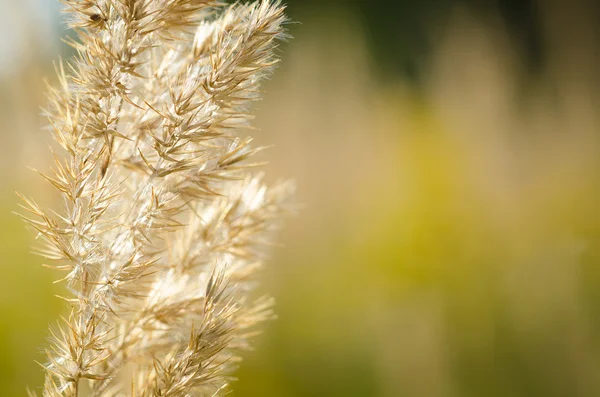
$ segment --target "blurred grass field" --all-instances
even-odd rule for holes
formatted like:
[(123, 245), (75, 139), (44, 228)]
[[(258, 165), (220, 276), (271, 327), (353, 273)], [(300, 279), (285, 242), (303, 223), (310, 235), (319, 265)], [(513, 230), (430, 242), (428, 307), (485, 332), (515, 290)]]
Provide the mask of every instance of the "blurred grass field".
[[(265, 273), (263, 290), (276, 296), (278, 319), (270, 323), (242, 364), (234, 388), (234, 396), (531, 397), (600, 396), (600, 215), (597, 202), (600, 191), (600, 154), (597, 31), (573, 30), (574, 25), (594, 26), (575, 5), (564, 3), (567, 10), (583, 19), (556, 18), (559, 7), (545, 17), (549, 54), (546, 67), (530, 77), (498, 19), (482, 20), (462, 7), (452, 11), (444, 25), (436, 29), (436, 40), (423, 84), (417, 88), (401, 79), (383, 80), (357, 15), (341, 7), (314, 7), (295, 18), (303, 23), (291, 26), (294, 39), (283, 47), (284, 63), (265, 88), (265, 100), (257, 104), (258, 143), (276, 145), (265, 154), (269, 178), (293, 177), (299, 186), (300, 216), (290, 219)], [(0, 294), (0, 396), (17, 396), (43, 384), (42, 372), (33, 360), (42, 360), (47, 326), (61, 314), (62, 302), (52, 296), (62, 288), (51, 283), (58, 276), (40, 266), (42, 260), (28, 253), (34, 237), (11, 211), (17, 209), (16, 189), (44, 197), (47, 187), (24, 167), (47, 168), (47, 134), (42, 131), (38, 108), (43, 102), (42, 76), (52, 76), (51, 61), (60, 47), (51, 55), (33, 51), (21, 67), (2, 75), (0, 126), (3, 130), (0, 161), (0, 246), (3, 252)]]

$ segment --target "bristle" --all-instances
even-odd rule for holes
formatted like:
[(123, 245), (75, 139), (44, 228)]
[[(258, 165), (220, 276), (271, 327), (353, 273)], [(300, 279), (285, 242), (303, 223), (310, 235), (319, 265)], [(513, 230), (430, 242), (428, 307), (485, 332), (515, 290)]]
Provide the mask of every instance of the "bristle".
[(224, 396), (241, 349), (248, 349), (257, 324), (273, 317), (271, 299), (250, 300), (256, 276), (281, 217), (289, 210), (290, 184), (268, 188), (253, 170), (259, 164), (251, 159), (261, 148), (254, 148), (250, 138), (236, 135), (249, 131), (251, 104), (259, 98), (260, 85), (278, 62), (274, 52), (278, 41), (286, 38), (284, 8), (277, 0), (227, 6), (216, 0), (63, 0), (70, 25), (79, 37), (71, 43), (78, 55), (67, 65), (57, 64), (58, 85), (49, 87), (46, 115), (55, 140), (61, 149), (50, 172), (42, 176), (63, 198), (66, 204), (61, 212), (42, 208), (32, 200), (23, 197), (26, 221), (44, 241), (38, 252), (52, 262), (46, 266), (62, 270), (71, 295), (61, 298), (72, 308), (69, 317), (51, 329), (44, 397), (79, 397), (84, 389), (92, 396), (115, 396), (130, 393), (141, 396)]

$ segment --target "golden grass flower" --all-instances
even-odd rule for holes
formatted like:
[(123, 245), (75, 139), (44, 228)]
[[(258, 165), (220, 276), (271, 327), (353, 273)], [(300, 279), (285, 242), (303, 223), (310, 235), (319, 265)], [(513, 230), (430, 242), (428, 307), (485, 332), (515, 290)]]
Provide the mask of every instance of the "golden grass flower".
[(251, 139), (238, 136), (250, 126), (249, 106), (259, 97), (259, 86), (278, 61), (274, 53), (278, 40), (286, 38), (284, 8), (278, 1), (262, 0), (252, 4), (227, 6), (215, 0), (64, 0), (70, 24), (79, 37), (70, 43), (78, 54), (68, 67), (58, 64), (59, 84), (49, 87), (49, 104), (45, 112), (61, 153), (56, 154), (52, 172), (44, 176), (62, 196), (65, 206), (59, 211), (43, 209), (30, 199), (24, 198), (27, 220), (44, 242), (38, 252), (51, 261), (56, 269), (64, 271), (70, 295), (64, 298), (70, 305), (70, 315), (52, 331), (43, 396), (165, 396), (211, 396), (223, 394), (236, 363), (238, 350), (247, 348), (256, 324), (272, 317), (270, 298), (251, 299), (255, 275), (264, 258), (265, 247), (286, 206), (292, 188), (288, 183), (268, 188), (251, 169), (253, 156), (260, 148), (252, 148)]

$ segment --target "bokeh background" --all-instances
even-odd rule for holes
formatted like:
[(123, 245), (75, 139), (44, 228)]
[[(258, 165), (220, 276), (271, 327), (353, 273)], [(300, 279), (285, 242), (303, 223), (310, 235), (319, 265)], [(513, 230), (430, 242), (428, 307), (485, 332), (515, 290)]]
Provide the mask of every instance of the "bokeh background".
[[(600, 5), (595, 0), (288, 0), (293, 40), (281, 47), (284, 63), (265, 87), (265, 99), (257, 105), (258, 142), (276, 146), (268, 152), (270, 178), (293, 177), (299, 186), (300, 216), (290, 219), (265, 275), (264, 289), (277, 297), (279, 319), (269, 324), (240, 369), (233, 396), (514, 397), (600, 397)], [(33, 236), (12, 212), (17, 208), (16, 190), (44, 198), (48, 187), (26, 167), (48, 168), (48, 133), (42, 130), (43, 77), (53, 78), (52, 60), (70, 54), (59, 38), (67, 33), (54, 0), (0, 0), (0, 396), (24, 396), (26, 386), (40, 387), (44, 376), (34, 360), (42, 360), (47, 327), (64, 309), (54, 296), (62, 287), (51, 284), (56, 275), (40, 266), (42, 260), (28, 253)]]

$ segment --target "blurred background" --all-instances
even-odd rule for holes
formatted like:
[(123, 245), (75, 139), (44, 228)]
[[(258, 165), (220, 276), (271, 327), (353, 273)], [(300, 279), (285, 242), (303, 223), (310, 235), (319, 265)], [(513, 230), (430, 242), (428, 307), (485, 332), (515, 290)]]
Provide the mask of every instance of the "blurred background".
[[(600, 4), (593, 0), (288, 0), (293, 41), (280, 47), (284, 63), (265, 87), (265, 99), (257, 105), (258, 143), (276, 145), (268, 152), (270, 178), (293, 177), (299, 186), (300, 216), (289, 219), (279, 247), (265, 273), (263, 290), (276, 296), (279, 319), (269, 323), (239, 371), (234, 396), (515, 397), (600, 396), (600, 84)], [(63, 310), (53, 272), (40, 267), (42, 260), (29, 254), (32, 235), (12, 212), (17, 208), (15, 189), (41, 198), (48, 187), (26, 167), (47, 168), (49, 135), (42, 130), (43, 78), (53, 76), (52, 60), (70, 53), (60, 39), (66, 32), (54, 0), (0, 0), (0, 396), (24, 396), (26, 386), (40, 387), (44, 375), (34, 360), (42, 361), (47, 327)]]

